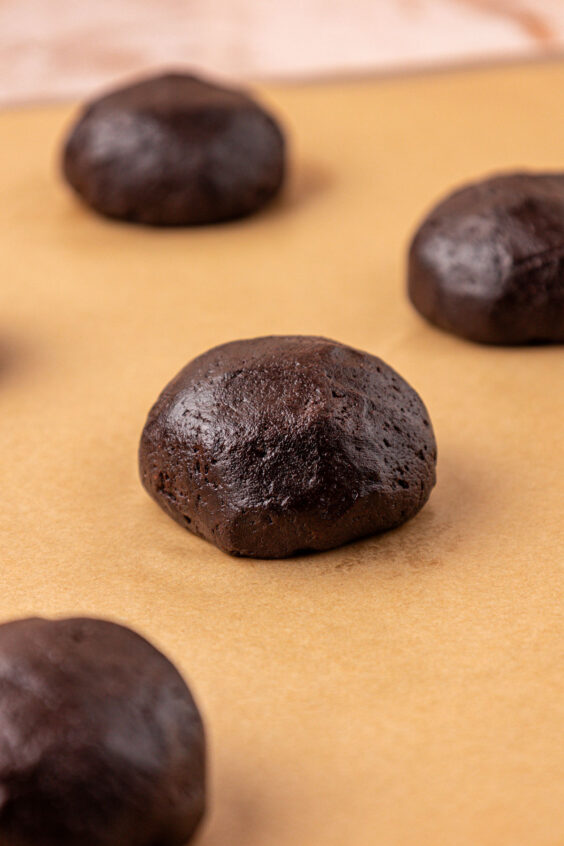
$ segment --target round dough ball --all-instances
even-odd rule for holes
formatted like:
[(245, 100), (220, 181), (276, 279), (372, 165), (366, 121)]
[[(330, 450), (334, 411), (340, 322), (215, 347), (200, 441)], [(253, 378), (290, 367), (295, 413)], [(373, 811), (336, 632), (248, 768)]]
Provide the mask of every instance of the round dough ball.
[(71, 133), (64, 150), (63, 167), (67, 181), (91, 208), (109, 217), (153, 225), (190, 225), (215, 223), (251, 214), (268, 202), (280, 189), (284, 175), (285, 144), (283, 134), (274, 119), (244, 92), (220, 87), (191, 75), (169, 74), (148, 79), (110, 93), (87, 106)]
[(164, 390), (150, 412), (142, 434), (139, 457), (142, 482), (155, 501), (180, 524), (231, 554), (274, 559), (304, 551), (329, 549), (361, 537), (395, 527), (414, 516), (425, 503), (435, 482), (436, 445), (428, 414), (418, 395), (399, 375), (378, 358), (322, 337), (283, 336), (237, 341), (214, 348), (188, 364)]
[(101, 620), (79, 618), (54, 621), (34, 618), (0, 624), (0, 846), (171, 846), (183, 846), (196, 828), (205, 808), (205, 743), (202, 722), (189, 690), (174, 666), (143, 638), (127, 628)]
[(416, 234), (410, 249), (408, 288), (411, 300), (419, 312), (432, 323), (448, 331), (477, 342), (506, 345), (564, 341), (564, 174), (539, 174), (518, 173), (497, 176), (462, 188), (440, 203), (427, 217)]

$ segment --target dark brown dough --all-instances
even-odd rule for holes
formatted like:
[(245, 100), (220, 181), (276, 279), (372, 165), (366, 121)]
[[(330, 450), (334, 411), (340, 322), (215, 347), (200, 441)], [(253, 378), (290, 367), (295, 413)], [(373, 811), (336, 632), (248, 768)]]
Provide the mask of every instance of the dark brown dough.
[(220, 87), (191, 75), (169, 74), (148, 79), (110, 93), (87, 106), (71, 133), (64, 150), (63, 167), (66, 180), (92, 208), (106, 216), (153, 225), (190, 225), (215, 223), (251, 214), (268, 202), (280, 189), (284, 175), (284, 137), (276, 121), (244, 92)]
[(205, 810), (205, 741), (201, 718), (188, 688), (173, 665), (147, 641), (127, 628), (105, 621), (81, 618), (55, 621), (31, 618), (0, 625), (0, 846), (183, 846), (196, 828)]
[(564, 341), (564, 174), (542, 174), (517, 173), (497, 176), (462, 188), (440, 203), (427, 217), (416, 234), (410, 249), (408, 289), (411, 300), (419, 312), (431, 322), (448, 331), (477, 342), (507, 345)]
[(427, 500), (435, 481), (436, 446), (426, 407), (412, 388), (382, 360), (334, 341), (308, 336), (279, 336), (232, 342), (212, 349), (187, 365), (165, 389), (150, 412), (141, 439), (139, 458), (142, 483), (160, 506), (183, 526), (233, 555), (278, 559), (302, 551), (328, 549), (360, 537), (392, 528), (414, 516)]

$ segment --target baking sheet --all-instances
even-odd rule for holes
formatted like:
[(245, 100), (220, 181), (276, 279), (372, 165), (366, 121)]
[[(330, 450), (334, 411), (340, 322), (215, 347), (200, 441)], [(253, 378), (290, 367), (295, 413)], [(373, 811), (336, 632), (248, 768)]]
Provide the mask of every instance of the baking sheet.
[[(211, 807), (201, 846), (557, 846), (564, 842), (563, 522), (564, 486), (564, 348), (483, 349), (436, 331), (417, 317), (404, 297), (404, 256), (410, 231), (429, 204), (457, 182), (504, 167), (564, 167), (563, 64), (380, 82), (267, 89), (262, 96), (284, 119), (292, 134), (292, 177), (284, 198), (258, 217), (210, 229), (159, 231), (105, 222), (77, 204), (56, 175), (57, 145), (74, 109), (61, 106), (1, 113), (0, 206), (0, 468), (2, 484), (0, 616), (86, 614), (115, 618), (142, 631), (176, 661), (192, 684), (210, 731)], [(170, 521), (146, 495), (138, 482), (135, 453), (146, 413), (163, 385), (193, 356), (222, 341), (271, 333), (321, 333), (380, 355), (414, 385), (429, 407), (439, 446), (438, 485), (422, 514), (401, 529), (329, 553), (269, 562), (231, 559)]]

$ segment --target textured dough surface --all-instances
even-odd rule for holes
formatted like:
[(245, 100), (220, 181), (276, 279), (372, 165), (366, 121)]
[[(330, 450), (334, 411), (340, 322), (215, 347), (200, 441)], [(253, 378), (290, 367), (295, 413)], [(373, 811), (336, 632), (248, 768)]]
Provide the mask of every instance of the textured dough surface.
[(140, 444), (140, 475), (147, 490), (168, 514), (187, 528), (233, 554), (269, 558), (283, 557), (307, 550), (326, 550), (354, 539), (395, 527), (414, 516), (427, 500), (435, 481), (436, 445), (426, 409), (415, 391), (381, 359), (331, 340), (308, 336), (278, 336), (233, 342), (210, 350), (190, 363), (165, 388), (149, 415)]
[(144, 639), (131, 630), (106, 621), (81, 618), (52, 621), (35, 617), (0, 625), (0, 846), (175, 846), (183, 846), (197, 826), (205, 809), (205, 747), (202, 721), (187, 686), (173, 665)]
[(409, 295), (416, 308), (431, 322), (446, 330), (478, 342), (494, 344), (519, 344), (564, 341), (564, 173), (514, 173), (497, 176), (462, 188), (440, 203), (424, 221), (411, 246), (409, 268)]
[(284, 175), (284, 137), (276, 121), (244, 92), (220, 87), (191, 75), (169, 74), (144, 80), (106, 95), (88, 105), (70, 133), (63, 155), (64, 175), (71, 186), (93, 208), (105, 216), (154, 225), (192, 225), (219, 222), (248, 215), (267, 203), (280, 189)]

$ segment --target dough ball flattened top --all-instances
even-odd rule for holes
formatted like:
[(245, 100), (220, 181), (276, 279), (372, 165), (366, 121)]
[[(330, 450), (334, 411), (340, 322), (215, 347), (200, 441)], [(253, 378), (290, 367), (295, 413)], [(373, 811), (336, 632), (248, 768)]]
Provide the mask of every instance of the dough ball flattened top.
[(285, 139), (277, 122), (245, 92), (221, 87), (191, 75), (169, 74), (147, 79), (103, 96), (86, 107), (68, 137), (63, 154), (63, 171), (68, 182), (87, 204), (103, 215), (130, 221), (155, 225), (194, 225), (220, 222), (252, 213), (269, 201), (281, 188), (285, 170)]
[(425, 219), (414, 237), (410, 252), (408, 288), (410, 297), (416, 308), (431, 322), (448, 331), (478, 342), (494, 344), (520, 344), (564, 341), (564, 174), (515, 173), (497, 176), (462, 188), (438, 204)]
[(261, 557), (281, 557), (309, 549), (326, 549), (403, 522), (422, 508), (435, 481), (436, 446), (428, 414), (416, 392), (381, 359), (325, 338), (302, 336), (277, 336), (232, 342), (211, 350), (188, 364), (163, 391), (149, 415), (140, 444), (141, 479), (151, 495), (177, 521), (231, 553)]
[(0, 844), (14, 846), (116, 846), (152, 846), (156, 841), (166, 846), (182, 846), (200, 822), (205, 806), (205, 740), (201, 718), (187, 686), (171, 662), (142, 637), (122, 626), (102, 620), (82, 618), (59, 620), (32, 618), (0, 624)]

